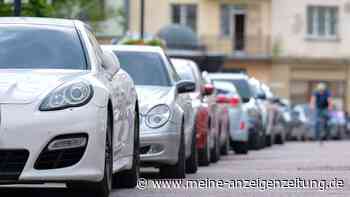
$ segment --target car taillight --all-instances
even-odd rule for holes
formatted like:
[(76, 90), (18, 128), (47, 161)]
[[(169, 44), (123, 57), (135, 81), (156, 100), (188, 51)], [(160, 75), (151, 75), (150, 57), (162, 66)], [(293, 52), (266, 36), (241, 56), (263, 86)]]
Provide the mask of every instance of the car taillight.
[(236, 107), (240, 102), (240, 99), (236, 97), (233, 97), (232, 99), (231, 97), (230, 104), (232, 107)]
[(226, 96), (222, 95), (218, 95), (216, 98), (217, 103), (228, 103), (229, 101), (229, 100)]
[(245, 128), (245, 122), (241, 121), (240, 124), (240, 130), (246, 129)]

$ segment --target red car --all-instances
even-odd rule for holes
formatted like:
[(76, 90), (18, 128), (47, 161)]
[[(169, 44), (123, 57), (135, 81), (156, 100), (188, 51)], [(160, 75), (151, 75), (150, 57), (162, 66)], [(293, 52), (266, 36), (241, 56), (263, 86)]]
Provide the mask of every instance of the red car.
[(176, 59), (172, 59), (175, 69), (183, 80), (190, 80), (196, 82), (196, 91), (191, 94), (192, 104), (196, 110), (195, 117), (196, 145), (198, 152), (199, 165), (206, 166), (213, 162), (217, 162), (220, 158), (220, 154), (227, 154), (229, 149), (228, 120), (229, 120), (227, 111), (222, 105), (217, 103), (215, 95), (215, 89), (210, 80), (202, 75), (196, 63), (190, 60)]

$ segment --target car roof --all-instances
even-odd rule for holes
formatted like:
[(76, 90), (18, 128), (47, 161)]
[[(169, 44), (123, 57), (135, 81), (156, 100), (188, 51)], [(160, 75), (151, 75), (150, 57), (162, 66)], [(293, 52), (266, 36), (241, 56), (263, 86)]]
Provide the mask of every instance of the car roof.
[(231, 80), (236, 79), (249, 79), (248, 75), (247, 75), (243, 73), (210, 73), (208, 74), (209, 78), (214, 79), (226, 79), (230, 80), (231, 78)]
[(160, 47), (153, 46), (139, 45), (102, 45), (103, 48), (108, 49), (119, 51), (126, 51), (143, 52), (149, 52), (160, 53), (164, 53), (163, 49)]
[(193, 61), (192, 60), (177, 58), (171, 58), (171, 61), (175, 67), (180, 67), (178, 68), (187, 67), (193, 70), (194, 69), (198, 69), (198, 68), (197, 64)]
[(0, 17), (0, 24), (16, 24), (35, 25), (41, 25), (56, 26), (75, 27), (75, 24), (76, 20), (64, 19), (51, 18), (31, 17)]
[(262, 84), (260, 81), (255, 78), (251, 77), (250, 79), (249, 77), (249, 81), (253, 84), (256, 85), (261, 86)]
[(191, 62), (183, 59), (172, 58), (170, 59), (175, 68), (183, 69), (184, 68), (188, 70), (189, 69), (191, 70), (192, 69), (190, 65), (191, 65)]
[(174, 62), (184, 65), (195, 64), (195, 62), (191, 60), (187, 59), (177, 58), (171, 58), (171, 61)]

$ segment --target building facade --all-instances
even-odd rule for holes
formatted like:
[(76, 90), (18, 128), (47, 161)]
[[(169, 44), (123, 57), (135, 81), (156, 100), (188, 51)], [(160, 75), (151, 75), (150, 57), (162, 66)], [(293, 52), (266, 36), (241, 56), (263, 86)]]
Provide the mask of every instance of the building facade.
[[(350, 18), (350, 0), (324, 1), (320, 0), (187, 0), (145, 0), (145, 31), (150, 34), (155, 34), (162, 28), (170, 24), (181, 24), (190, 27), (198, 36), (209, 52), (226, 55), (223, 71), (229, 72), (244, 71), (270, 85), (279, 96), (291, 99), (293, 103), (304, 103), (308, 101), (315, 85), (320, 81), (326, 82), (330, 88), (340, 106), (345, 105), (344, 108), (350, 110), (350, 87), (350, 50), (346, 50), (350, 43), (350, 24), (345, 22)], [(139, 32), (140, 20), (140, 0), (129, 0), (129, 32)]]

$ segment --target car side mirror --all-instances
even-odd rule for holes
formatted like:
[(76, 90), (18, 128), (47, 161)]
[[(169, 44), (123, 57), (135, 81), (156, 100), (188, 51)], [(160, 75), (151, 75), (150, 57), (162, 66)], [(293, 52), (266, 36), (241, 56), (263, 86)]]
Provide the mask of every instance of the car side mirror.
[(280, 98), (276, 97), (275, 96), (272, 100), (273, 103), (278, 104), (280, 103)]
[(176, 88), (178, 93), (180, 94), (185, 93), (194, 92), (196, 88), (196, 84), (194, 82), (190, 81), (184, 81), (186, 80), (182, 81), (181, 81), (176, 84)]
[(209, 95), (213, 94), (215, 88), (214, 87), (212, 84), (205, 84), (203, 87), (203, 94), (205, 95)]
[(112, 51), (106, 50), (103, 54), (103, 61), (102, 65), (105, 70), (112, 76), (117, 73), (120, 69), (120, 63), (118, 59), (114, 53)]
[(248, 103), (250, 100), (250, 98), (248, 97), (243, 97), (242, 100), (243, 103)]
[(266, 95), (262, 93), (261, 93), (257, 95), (257, 98), (262, 100), (266, 100)]

